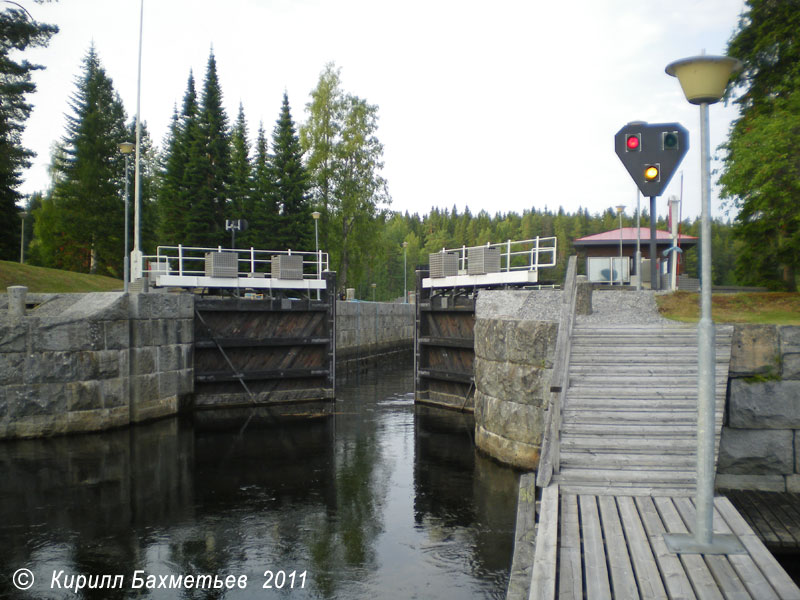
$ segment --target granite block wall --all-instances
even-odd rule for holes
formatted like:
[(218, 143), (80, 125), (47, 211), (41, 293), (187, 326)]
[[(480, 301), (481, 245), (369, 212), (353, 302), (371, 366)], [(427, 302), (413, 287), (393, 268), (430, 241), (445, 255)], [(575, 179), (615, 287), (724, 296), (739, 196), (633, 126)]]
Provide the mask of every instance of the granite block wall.
[(800, 492), (800, 327), (768, 325), (735, 325), (733, 340), (726, 416), (722, 432), (716, 486), (722, 488)]
[(192, 392), (193, 297), (189, 294), (127, 294), (113, 293), (28, 295), (20, 304), (13, 297), (9, 307), (8, 297), (0, 305), (0, 438), (24, 438), (103, 430), (177, 413), (179, 398)]
[(411, 350), (413, 346), (415, 314), (414, 304), (371, 302), (337, 301), (336, 316), (336, 341), (337, 361), (346, 361), (366, 356), (382, 354), (400, 350)]

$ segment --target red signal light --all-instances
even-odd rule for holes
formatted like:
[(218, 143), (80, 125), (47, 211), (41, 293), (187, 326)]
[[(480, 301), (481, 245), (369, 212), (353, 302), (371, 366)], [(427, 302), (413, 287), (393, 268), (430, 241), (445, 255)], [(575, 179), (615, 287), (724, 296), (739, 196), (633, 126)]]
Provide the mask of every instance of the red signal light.
[(630, 134), (626, 136), (626, 146), (628, 151), (635, 151), (639, 149), (640, 143), (640, 138), (639, 134)]

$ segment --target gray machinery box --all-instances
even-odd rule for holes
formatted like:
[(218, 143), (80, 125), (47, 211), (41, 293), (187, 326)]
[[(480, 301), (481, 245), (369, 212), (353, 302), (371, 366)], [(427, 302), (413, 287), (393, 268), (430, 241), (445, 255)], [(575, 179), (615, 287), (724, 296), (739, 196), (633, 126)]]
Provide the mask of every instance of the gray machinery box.
[(477, 275), (500, 272), (500, 251), (498, 248), (481, 246), (469, 248), (467, 252), (468, 262), (468, 275)]
[(439, 278), (458, 275), (458, 255), (455, 253), (439, 252), (434, 254), (429, 254), (430, 278)]
[(295, 254), (293, 255), (274, 255), (271, 259), (271, 277), (274, 279), (303, 280), (303, 260), (302, 255)]
[(234, 278), (238, 277), (238, 255), (234, 252), (209, 252), (205, 254), (205, 275), (211, 277), (221, 277)]

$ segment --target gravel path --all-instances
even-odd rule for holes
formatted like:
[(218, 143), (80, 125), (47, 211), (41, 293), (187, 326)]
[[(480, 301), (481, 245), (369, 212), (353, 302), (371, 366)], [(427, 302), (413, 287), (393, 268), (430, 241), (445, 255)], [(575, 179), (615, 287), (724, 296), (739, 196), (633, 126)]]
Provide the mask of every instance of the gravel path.
[(659, 314), (655, 300), (655, 291), (599, 291), (595, 290), (592, 295), (592, 314), (587, 316), (576, 316), (576, 325), (626, 325), (630, 324), (643, 325), (681, 325), (680, 323), (664, 318)]

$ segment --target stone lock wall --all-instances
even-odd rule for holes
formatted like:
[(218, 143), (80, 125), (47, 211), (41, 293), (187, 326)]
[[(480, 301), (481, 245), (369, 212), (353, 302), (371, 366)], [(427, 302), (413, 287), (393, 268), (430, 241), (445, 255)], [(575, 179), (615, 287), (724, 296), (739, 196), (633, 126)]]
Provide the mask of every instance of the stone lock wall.
[(355, 361), (368, 356), (372, 357), (402, 350), (411, 351), (413, 346), (415, 311), (414, 304), (375, 302), (337, 301), (336, 314), (336, 339), (337, 361)]
[(484, 293), (478, 300), (474, 333), (475, 365), (475, 442), (479, 449), (500, 461), (522, 469), (535, 469), (539, 461), (544, 424), (544, 414), (549, 393), (558, 328), (558, 309), (561, 297), (561, 292), (509, 292)]
[[(127, 294), (113, 293), (31, 295), (9, 308), (0, 306), (0, 438), (22, 438), (102, 430), (177, 413), (180, 398), (192, 392), (193, 297), (188, 294)], [(27, 303), (31, 308), (19, 310)]]
[(716, 486), (722, 488), (800, 492), (800, 326), (737, 325), (734, 330), (727, 406), (721, 441)]

